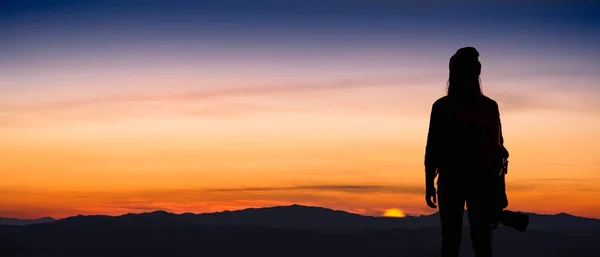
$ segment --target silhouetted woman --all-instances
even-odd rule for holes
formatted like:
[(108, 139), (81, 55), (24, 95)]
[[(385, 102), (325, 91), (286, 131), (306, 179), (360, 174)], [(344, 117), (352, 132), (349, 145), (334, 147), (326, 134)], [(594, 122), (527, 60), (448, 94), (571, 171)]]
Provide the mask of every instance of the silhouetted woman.
[[(495, 184), (500, 170), (499, 155), (504, 155), (503, 142), (498, 103), (482, 94), (480, 82), (481, 65), (478, 59), (479, 53), (474, 47), (465, 47), (460, 49), (450, 58), (448, 88), (447, 95), (437, 100), (432, 107), (425, 157), (426, 181), (426, 203), (432, 208), (436, 208), (436, 199), (439, 206), (442, 230), (442, 257), (459, 257), (462, 231), (463, 215), (465, 203), (467, 208), (472, 242), (476, 257), (490, 257), (492, 251), (491, 236), (494, 211)], [(434, 179), (438, 176), (437, 187), (437, 200)]]

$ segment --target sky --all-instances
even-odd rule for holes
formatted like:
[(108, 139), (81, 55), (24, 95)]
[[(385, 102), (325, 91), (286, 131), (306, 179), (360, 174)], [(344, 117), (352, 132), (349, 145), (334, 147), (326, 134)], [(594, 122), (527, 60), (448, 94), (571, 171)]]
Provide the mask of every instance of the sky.
[(52, 217), (61, 218), (79, 214), (101, 214), (116, 215), (160, 210), (198, 213), (292, 204), (318, 206), (377, 216), (394, 207), (412, 216), (437, 212), (426, 206), (424, 196), (424, 154), (431, 104), (445, 94), (449, 59), (459, 47), (472, 46), (478, 48), (483, 69), (481, 77), (484, 93), (499, 103), (506, 146), (511, 154), (507, 182), (509, 209), (541, 213), (561, 213), (600, 218), (600, 50), (600, 5), (591, 1), (529, 1), (501, 4), (447, 3), (420, 0), (418, 4), (389, 0), (273, 1), (9, 1), (0, 4), (0, 216), (26, 218)]

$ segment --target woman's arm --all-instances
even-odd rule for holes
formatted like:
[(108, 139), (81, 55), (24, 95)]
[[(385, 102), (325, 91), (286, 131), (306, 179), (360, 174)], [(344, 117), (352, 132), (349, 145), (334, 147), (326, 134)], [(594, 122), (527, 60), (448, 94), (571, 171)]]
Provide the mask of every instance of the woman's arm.
[(504, 140), (502, 130), (502, 124), (500, 115), (499, 108), (498, 104), (494, 101), (494, 115), (496, 115), (498, 124), (499, 132), (499, 143), (502, 147), (504, 158), (508, 158), (509, 156), (509, 154), (507, 150), (504, 146)]
[(437, 169), (439, 166), (439, 160), (441, 128), (440, 118), (441, 114), (440, 106), (437, 100), (432, 106), (426, 146), (425, 156), (425, 160), (426, 184), (428, 188), (434, 186), (434, 181), (437, 174)]
[(427, 205), (431, 208), (437, 208), (436, 204), (437, 200), (436, 191), (434, 183), (439, 168), (440, 138), (441, 127), (440, 118), (440, 110), (439, 101), (436, 101), (432, 106), (432, 108), (426, 146), (425, 157), (426, 188), (425, 196)]

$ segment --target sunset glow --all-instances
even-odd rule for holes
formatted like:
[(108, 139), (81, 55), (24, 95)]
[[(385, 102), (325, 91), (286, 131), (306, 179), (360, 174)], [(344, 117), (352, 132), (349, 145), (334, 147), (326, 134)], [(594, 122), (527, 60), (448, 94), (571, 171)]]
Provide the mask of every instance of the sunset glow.
[(389, 209), (383, 216), (429, 214), (438, 210), (426, 206), (424, 196), (424, 150), (432, 102), (445, 94), (449, 58), (459, 47), (473, 45), (481, 52), (483, 91), (499, 103), (505, 142), (511, 155), (507, 183), (510, 210), (544, 213), (567, 212), (576, 215), (600, 218), (600, 57), (597, 15), (584, 6), (530, 7), (524, 4), (517, 9), (498, 6), (472, 7), (401, 6), (393, 1), (334, 1), (316, 1), (313, 7), (248, 4), (230, 5), (194, 3), (135, 6), (145, 0), (105, 7), (105, 1), (42, 5), (38, 8), (17, 1), (0, 7), (0, 217), (37, 218), (47, 216), (59, 218), (80, 214), (118, 214), (164, 210), (177, 213), (190, 212), (200, 213), (256, 207), (297, 204), (325, 207), (379, 217), (388, 206), (401, 206), (403, 210)]
[(386, 217), (402, 218), (406, 216), (401, 210), (397, 209), (389, 209), (384, 212), (383, 216)]

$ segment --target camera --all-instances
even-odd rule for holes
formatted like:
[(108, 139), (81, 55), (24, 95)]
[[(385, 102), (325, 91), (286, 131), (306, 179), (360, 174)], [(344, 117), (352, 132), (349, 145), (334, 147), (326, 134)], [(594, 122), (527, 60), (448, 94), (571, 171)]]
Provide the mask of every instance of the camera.
[(509, 227), (521, 232), (525, 232), (526, 231), (529, 224), (529, 215), (528, 215), (521, 213), (508, 210), (504, 210), (500, 213), (499, 222), (503, 225)]
[(505, 176), (507, 173), (508, 164), (508, 160), (504, 158), (503, 162), (503, 166), (501, 170), (500, 176), (497, 177), (495, 181), (496, 189), (494, 201), (494, 221), (492, 225), (494, 229), (498, 227), (499, 224), (509, 227), (521, 232), (525, 232), (529, 224), (529, 215), (519, 212), (512, 211), (504, 209), (508, 206), (508, 199), (506, 193), (506, 189)]

